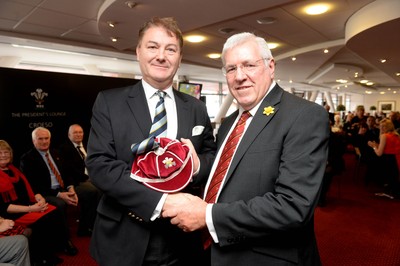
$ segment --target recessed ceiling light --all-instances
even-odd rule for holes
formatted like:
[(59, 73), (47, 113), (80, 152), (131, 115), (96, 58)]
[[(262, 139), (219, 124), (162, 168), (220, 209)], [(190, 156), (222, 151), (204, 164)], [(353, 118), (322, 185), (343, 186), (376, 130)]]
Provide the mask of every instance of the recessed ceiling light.
[(370, 81), (366, 83), (366, 85), (370, 86), (374, 84), (374, 83)]
[(383, 91), (381, 91), (380, 94), (382, 94), (382, 95), (386, 93)]
[(328, 49), (324, 49), (324, 51), (323, 51), (325, 54), (330, 52), (329, 51)]
[(380, 59), (381, 64), (382, 63), (384, 63), (388, 60), (384, 59)]
[(187, 41), (193, 43), (198, 43), (204, 41), (206, 38), (204, 36), (198, 35), (188, 35), (190, 36), (186, 36), (185, 39)]
[(330, 9), (330, 5), (326, 4), (315, 4), (307, 6), (304, 10), (307, 14), (312, 15), (317, 15), (322, 14), (326, 12)]
[(219, 53), (210, 53), (212, 54), (208, 54), (207, 56), (212, 59), (217, 59), (221, 57), (221, 54)]
[(115, 37), (112, 37), (110, 38), (112, 42), (117, 42), (119, 40)]
[(257, 19), (257, 23), (260, 24), (264, 25), (271, 24), (276, 22), (276, 18), (272, 17), (265, 17), (263, 18)]
[(348, 82), (348, 80), (342, 79), (337, 79), (336, 82), (344, 84)]
[(278, 43), (272, 42), (268, 42), (268, 45), (269, 49), (273, 50), (274, 49), (278, 47), (280, 45)]
[(372, 94), (372, 91), (367, 91), (369, 90), (365, 91), (366, 94)]
[(369, 82), (368, 80), (361, 80), (360, 83), (365, 84)]
[(296, 61), (297, 58), (296, 57), (292, 57), (291, 59), (292, 61)]
[(396, 76), (400, 76), (400, 72), (398, 72), (397, 71)]
[(126, 1), (125, 3), (128, 7), (132, 9), (133, 8), (137, 6), (137, 3), (133, 1)]
[(107, 23), (109, 27), (110, 27), (114, 28), (116, 24), (115, 22), (109, 21)]
[(233, 28), (220, 28), (218, 31), (223, 34), (228, 34), (232, 33), (235, 29)]

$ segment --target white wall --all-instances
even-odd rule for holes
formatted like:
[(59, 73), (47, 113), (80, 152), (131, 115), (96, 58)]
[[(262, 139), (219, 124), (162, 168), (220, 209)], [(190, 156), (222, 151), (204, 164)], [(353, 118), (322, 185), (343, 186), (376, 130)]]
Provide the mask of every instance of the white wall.
[(377, 107), (377, 111), (379, 111), (379, 106), (384, 102), (394, 102), (394, 110), (392, 111), (400, 111), (400, 94), (396, 93), (396, 94), (389, 92), (382, 95), (380, 94), (367, 95), (365, 96), (364, 105), (366, 109), (366, 111), (369, 111), (369, 107), (373, 105)]

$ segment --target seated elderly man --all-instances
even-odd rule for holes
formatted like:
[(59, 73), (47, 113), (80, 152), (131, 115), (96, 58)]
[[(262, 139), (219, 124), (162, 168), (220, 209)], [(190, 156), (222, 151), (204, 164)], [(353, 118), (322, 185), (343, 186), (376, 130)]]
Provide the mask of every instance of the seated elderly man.
[[(65, 172), (63, 163), (57, 150), (50, 148), (51, 133), (47, 128), (39, 127), (33, 130), (32, 134), (33, 148), (21, 156), (20, 167), (30, 184), (34, 193), (38, 193), (42, 195), (48, 203), (56, 207), (58, 212), (62, 217), (63, 225), (62, 227), (69, 239), (69, 232), (67, 214), (67, 205), (78, 206), (78, 196), (75, 190), (73, 182), (69, 176)], [(72, 256), (77, 254), (78, 250), (70, 240), (65, 245), (65, 253)]]
[(80, 211), (79, 215), (78, 236), (91, 236), (92, 231), (96, 215), (97, 206), (101, 196), (101, 192), (91, 183), (85, 163), (85, 159), (87, 154), (83, 143), (84, 133), (83, 129), (79, 124), (74, 124), (69, 127), (68, 134), (68, 139), (60, 148), (60, 154), (65, 164), (66, 174), (73, 178), (75, 189), (79, 197)]

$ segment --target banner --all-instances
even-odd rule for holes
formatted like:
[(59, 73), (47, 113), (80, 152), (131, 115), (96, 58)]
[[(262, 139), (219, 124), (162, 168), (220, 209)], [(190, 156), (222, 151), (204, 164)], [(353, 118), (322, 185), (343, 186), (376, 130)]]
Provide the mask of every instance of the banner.
[(40, 71), (23, 70), (6, 68), (0, 68), (0, 139), (6, 140), (12, 147), (14, 151), (14, 163), (19, 166), (19, 159), (21, 155), (33, 147), (31, 134), (34, 128), (40, 126), (48, 128), (51, 132), (51, 146), (56, 147), (67, 140), (68, 129), (71, 124), (79, 124), (83, 127), (85, 134), (85, 140), (87, 140), (89, 133), (92, 106), (99, 91), (112, 88), (122, 87), (135, 84), (139, 80), (97, 76), (70, 74)]

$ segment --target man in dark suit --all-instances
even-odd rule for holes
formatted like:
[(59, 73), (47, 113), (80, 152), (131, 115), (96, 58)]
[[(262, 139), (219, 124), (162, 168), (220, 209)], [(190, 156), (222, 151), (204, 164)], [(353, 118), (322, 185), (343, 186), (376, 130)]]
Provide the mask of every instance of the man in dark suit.
[[(78, 202), (78, 197), (75, 191), (72, 179), (67, 175), (65, 174), (61, 158), (57, 150), (50, 148), (51, 138), (51, 133), (47, 128), (39, 127), (32, 130), (32, 139), (34, 147), (30, 150), (21, 156), (20, 167), (28, 180), (35, 194), (39, 193), (45, 198), (47, 202), (57, 207), (57, 210), (63, 218), (63, 227), (65, 231), (65, 235), (69, 236), (69, 230), (67, 216), (67, 205), (77, 206)], [(67, 240), (65, 244), (65, 252), (69, 255), (77, 255), (77, 249), (70, 240)]]
[[(222, 54), (223, 70), (231, 93), (240, 105), (239, 109), (224, 120), (219, 130), (217, 138), (218, 152), (206, 188), (206, 201), (191, 195), (186, 195), (189, 200), (171, 207), (165, 203), (162, 217), (171, 217), (171, 222), (186, 232), (201, 229), (211, 236), (211, 265), (225, 266), (246, 265), (256, 266), (275, 265), (321, 265), (314, 232), (314, 210), (317, 205), (327, 158), (329, 131), (328, 113), (320, 106), (286, 92), (274, 82), (275, 63), (265, 40), (250, 33), (240, 33), (229, 38), (225, 44)], [(218, 188), (212, 186), (216, 176), (223, 167), (216, 167), (226, 156), (220, 152), (227, 146), (226, 140), (241, 115), (247, 112), (251, 114), (246, 123), (243, 135), (230, 162), (226, 161), (224, 167), (229, 166)], [(208, 196), (215, 189), (216, 201), (207, 200)], [(178, 194), (170, 196), (182, 196)]]
[(89, 178), (85, 163), (85, 159), (87, 155), (86, 150), (83, 144), (84, 133), (82, 128), (79, 124), (74, 124), (69, 127), (68, 134), (68, 140), (60, 148), (60, 153), (64, 162), (66, 174), (71, 177), (72, 176), (75, 189), (79, 198), (79, 203), (80, 207), (79, 214), (78, 236), (91, 236), (96, 215), (96, 210), (101, 194), (101, 193), (91, 182)]
[[(143, 26), (139, 33), (139, 38), (136, 51), (143, 79), (133, 86), (99, 92), (94, 105), (88, 147), (88, 156), (86, 162), (92, 182), (103, 192), (99, 206), (91, 243), (91, 254), (100, 265), (119, 265), (203, 265), (199, 253), (202, 249), (199, 234), (185, 234), (166, 219), (159, 218), (164, 202), (169, 196), (146, 186), (130, 177), (133, 156), (130, 145), (140, 142), (148, 137), (159, 98), (156, 94), (159, 90), (167, 94), (164, 98), (167, 120), (167, 138), (178, 139), (196, 149), (198, 156), (193, 157), (194, 167), (194, 176), (187, 189), (191, 192), (196, 193), (206, 180), (213, 161), (215, 148), (213, 130), (204, 103), (193, 97), (175, 90), (172, 86), (174, 77), (181, 61), (183, 40), (182, 34), (173, 18), (154, 18)], [(187, 199), (183, 196), (176, 201)]]

